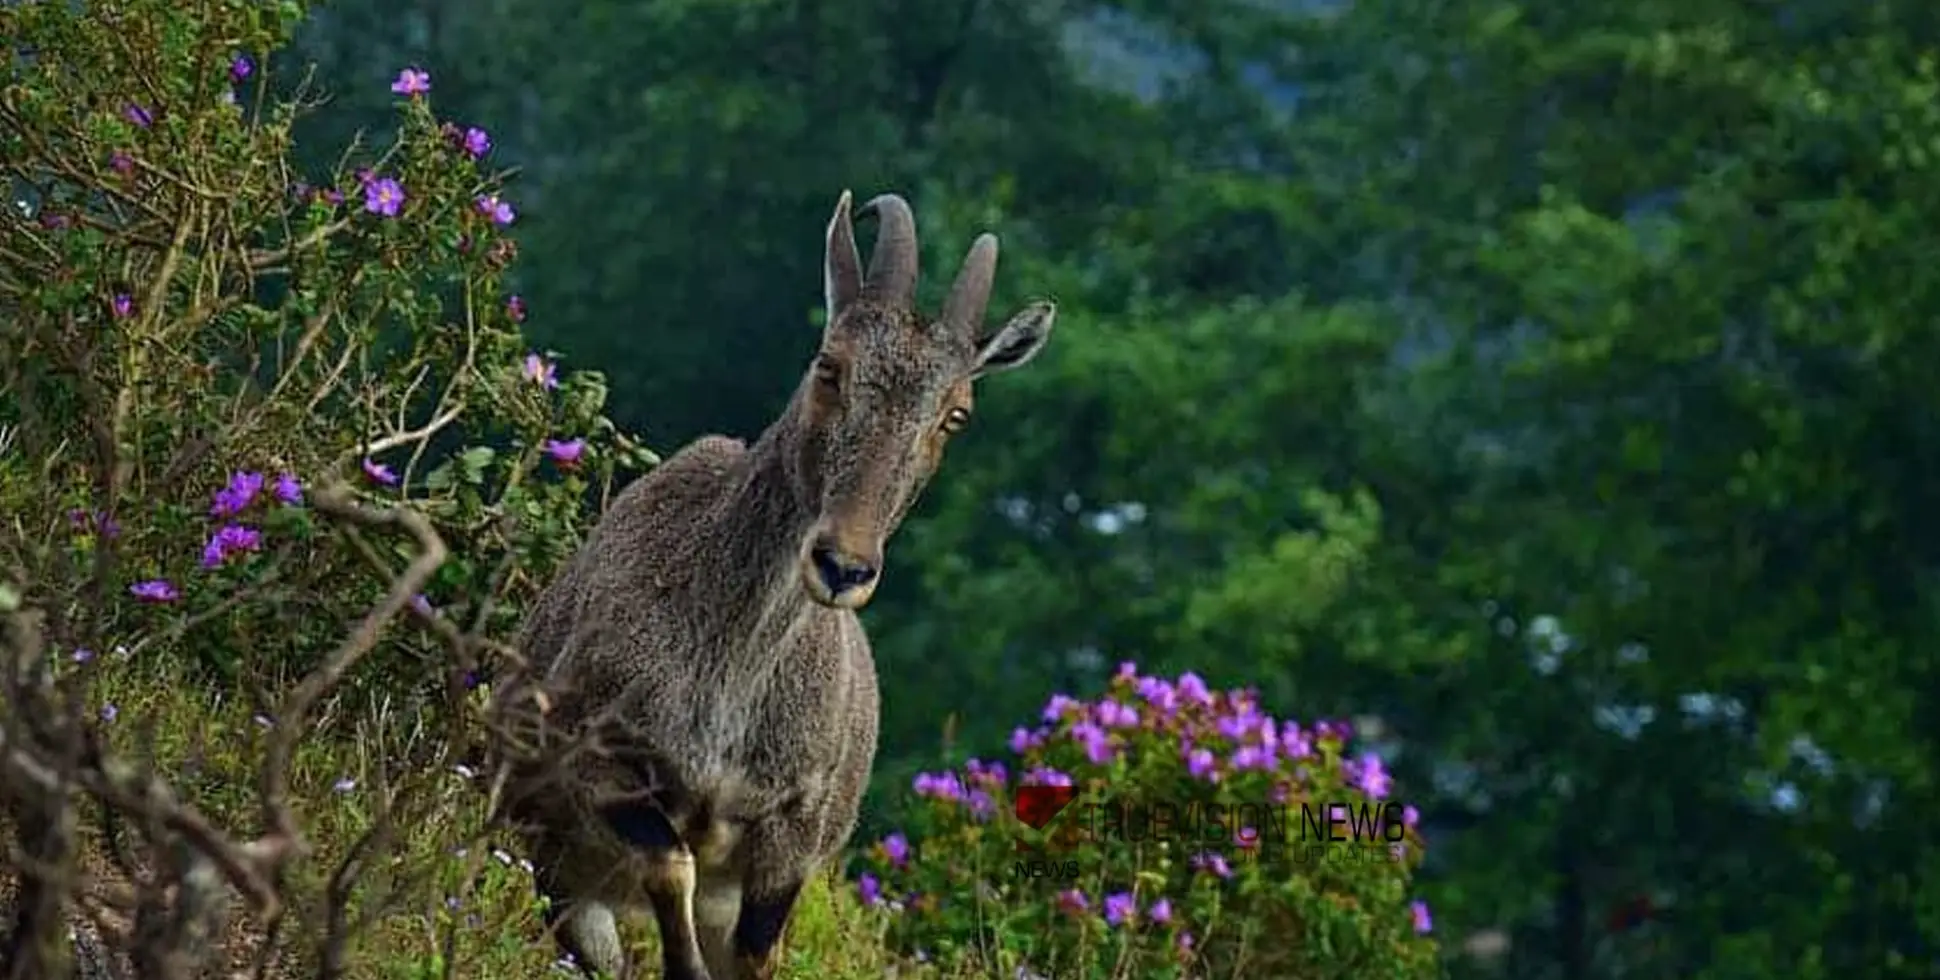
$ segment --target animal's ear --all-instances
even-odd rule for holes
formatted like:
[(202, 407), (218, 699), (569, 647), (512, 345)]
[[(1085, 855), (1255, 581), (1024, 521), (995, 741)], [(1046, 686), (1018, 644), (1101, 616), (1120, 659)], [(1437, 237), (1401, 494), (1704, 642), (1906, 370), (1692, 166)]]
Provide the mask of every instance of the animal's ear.
[(1011, 317), (1000, 330), (979, 344), (976, 367), (971, 376), (976, 378), (1017, 368), (1028, 362), (1042, 349), (1048, 340), (1055, 321), (1056, 307), (1054, 301), (1045, 300), (1032, 303)]
[(824, 274), (826, 323), (832, 325), (843, 310), (853, 303), (860, 292), (862, 284), (860, 257), (855, 240), (851, 212), (851, 193), (846, 189), (841, 195), (826, 229)]

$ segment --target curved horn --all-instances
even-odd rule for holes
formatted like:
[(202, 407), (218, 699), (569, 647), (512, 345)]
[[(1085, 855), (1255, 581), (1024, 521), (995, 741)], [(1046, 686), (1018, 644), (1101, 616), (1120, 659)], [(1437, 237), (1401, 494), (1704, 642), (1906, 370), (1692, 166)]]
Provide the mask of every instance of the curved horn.
[(867, 287), (873, 294), (904, 303), (912, 302), (918, 274), (918, 246), (914, 219), (910, 207), (902, 197), (890, 192), (874, 198), (862, 207), (861, 213), (874, 213), (878, 220), (878, 234), (865, 281)]
[(941, 314), (942, 320), (973, 337), (979, 333), (991, 292), (998, 253), (998, 239), (992, 234), (984, 233), (975, 240), (966, 256), (950, 293), (944, 303)]
[(825, 298), (828, 323), (833, 324), (837, 316), (853, 302), (861, 289), (860, 259), (855, 240), (850, 211), (852, 198), (849, 190), (843, 190), (825, 232)]

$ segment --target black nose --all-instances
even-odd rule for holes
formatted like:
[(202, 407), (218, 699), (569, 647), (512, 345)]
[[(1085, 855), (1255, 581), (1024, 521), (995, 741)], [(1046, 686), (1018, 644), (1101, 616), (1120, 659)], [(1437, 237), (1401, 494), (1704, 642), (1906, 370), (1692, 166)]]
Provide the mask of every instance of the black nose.
[(818, 574), (830, 594), (838, 596), (853, 589), (867, 585), (876, 579), (878, 572), (873, 564), (844, 554), (832, 547), (825, 545), (817, 545), (812, 549), (811, 558)]

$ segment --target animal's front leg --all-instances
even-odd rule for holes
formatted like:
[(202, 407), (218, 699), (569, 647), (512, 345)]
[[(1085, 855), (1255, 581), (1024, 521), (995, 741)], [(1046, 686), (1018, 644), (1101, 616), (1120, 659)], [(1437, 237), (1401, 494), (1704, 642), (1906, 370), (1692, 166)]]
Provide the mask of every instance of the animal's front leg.
[(776, 890), (765, 896), (745, 898), (734, 936), (736, 954), (741, 980), (773, 980), (782, 937), (802, 887), (801, 880), (790, 883), (775, 886)]
[(609, 826), (642, 856), (646, 867), (642, 884), (657, 922), (663, 954), (664, 980), (713, 980), (703, 961), (695, 919), (696, 863), (692, 851), (679, 838), (662, 812), (646, 802), (611, 805), (603, 811)]
[(664, 980), (713, 980), (704, 964), (698, 939), (694, 911), (696, 874), (694, 857), (685, 847), (655, 855), (644, 886), (658, 924), (663, 951)]
[(742, 883), (742, 904), (733, 935), (738, 980), (773, 980), (784, 933), (802, 889), (817, 864), (816, 850), (820, 833), (820, 816), (814, 807), (798, 807), (754, 826), (746, 838), (746, 873)]

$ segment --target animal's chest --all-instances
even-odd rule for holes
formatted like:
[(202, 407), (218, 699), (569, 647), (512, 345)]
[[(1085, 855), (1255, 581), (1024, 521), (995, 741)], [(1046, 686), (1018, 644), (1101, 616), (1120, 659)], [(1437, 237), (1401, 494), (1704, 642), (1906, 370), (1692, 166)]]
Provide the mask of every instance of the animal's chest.
[(711, 773), (697, 773), (705, 783), (721, 777), (752, 785), (779, 784), (831, 766), (841, 755), (852, 684), (852, 670), (838, 648), (813, 644), (808, 637), (787, 634), (765, 647), (740, 646), (721, 651), (726, 654), (690, 673), (679, 694), (685, 707), (666, 713), (683, 731), (668, 734), (683, 738), (694, 748), (690, 757)]

